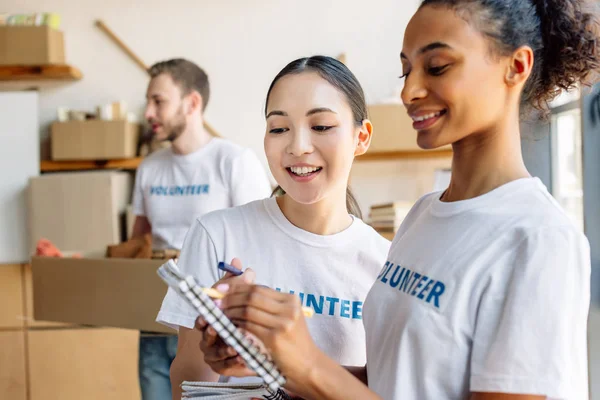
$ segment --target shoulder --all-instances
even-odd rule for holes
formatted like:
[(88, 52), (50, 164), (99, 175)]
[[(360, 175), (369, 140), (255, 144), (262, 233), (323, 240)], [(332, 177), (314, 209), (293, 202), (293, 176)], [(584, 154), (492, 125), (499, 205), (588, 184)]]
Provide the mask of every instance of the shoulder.
[(156, 151), (145, 157), (138, 167), (138, 171), (143, 171), (147, 169), (150, 169), (161, 166), (166, 162), (170, 161), (172, 154), (172, 150), (169, 148), (163, 148)]
[(360, 219), (355, 217), (354, 225), (356, 223), (357, 242), (362, 243), (361, 248), (369, 249), (379, 256), (386, 257), (391, 245), (391, 242), (380, 234), (372, 227)]
[(221, 138), (214, 138), (210, 144), (212, 153), (218, 158), (231, 161), (242, 156), (242, 155), (250, 149), (248, 149), (229, 140)]
[(246, 225), (251, 223), (256, 220), (265, 220), (266, 209), (264, 203), (269, 199), (263, 199), (250, 202), (243, 205), (216, 210), (203, 215), (197, 219), (199, 225), (210, 234), (215, 235), (224, 231), (233, 232), (242, 230), (240, 225)]

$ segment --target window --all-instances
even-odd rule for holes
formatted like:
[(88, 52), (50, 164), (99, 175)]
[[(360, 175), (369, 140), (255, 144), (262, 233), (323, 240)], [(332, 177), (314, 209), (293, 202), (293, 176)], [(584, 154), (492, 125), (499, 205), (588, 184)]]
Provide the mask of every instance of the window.
[(583, 231), (584, 223), (583, 198), (582, 146), (581, 114), (578, 101), (574, 101), (554, 109), (552, 113), (551, 129), (552, 151), (552, 182), (553, 195), (577, 226)]

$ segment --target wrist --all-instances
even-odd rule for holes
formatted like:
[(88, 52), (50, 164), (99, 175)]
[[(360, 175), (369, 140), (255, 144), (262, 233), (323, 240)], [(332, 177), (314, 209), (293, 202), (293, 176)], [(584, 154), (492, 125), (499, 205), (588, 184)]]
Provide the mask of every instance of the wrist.
[(310, 398), (322, 398), (323, 394), (322, 386), (324, 380), (327, 376), (327, 371), (332, 369), (328, 364), (332, 361), (323, 353), (317, 349), (315, 355), (312, 359), (305, 382), (306, 382), (306, 388), (310, 393)]

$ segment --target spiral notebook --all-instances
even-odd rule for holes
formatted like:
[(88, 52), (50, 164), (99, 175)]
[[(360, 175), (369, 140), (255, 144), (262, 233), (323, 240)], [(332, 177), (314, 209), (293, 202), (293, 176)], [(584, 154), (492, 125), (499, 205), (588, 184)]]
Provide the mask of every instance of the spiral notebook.
[[(203, 392), (206, 399), (244, 399), (263, 396), (268, 399), (284, 399), (288, 397), (281, 388), (285, 383), (285, 379), (271, 360), (268, 354), (261, 353), (258, 347), (251, 342), (224, 314), (215, 304), (213, 300), (202, 290), (202, 286), (191, 276), (184, 276), (173, 260), (169, 260), (158, 269), (157, 273), (163, 280), (195, 309), (217, 333), (227, 345), (233, 347), (251, 369), (263, 380), (265, 384), (253, 385), (238, 385), (225, 383), (185, 382), (185, 387), (191, 390), (183, 396), (186, 398), (200, 397), (198, 393)], [(263, 390), (261, 396), (253, 396), (250, 392), (258, 391)], [(229, 397), (234, 395), (247, 396), (245, 397)]]

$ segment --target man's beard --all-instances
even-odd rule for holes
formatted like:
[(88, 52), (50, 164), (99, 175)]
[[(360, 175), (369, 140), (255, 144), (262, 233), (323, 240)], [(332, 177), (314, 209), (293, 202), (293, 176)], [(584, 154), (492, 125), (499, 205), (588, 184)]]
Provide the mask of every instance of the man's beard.
[(182, 110), (180, 110), (170, 123), (166, 127), (169, 133), (164, 141), (174, 142), (186, 129), (186, 124), (185, 117), (183, 114)]

